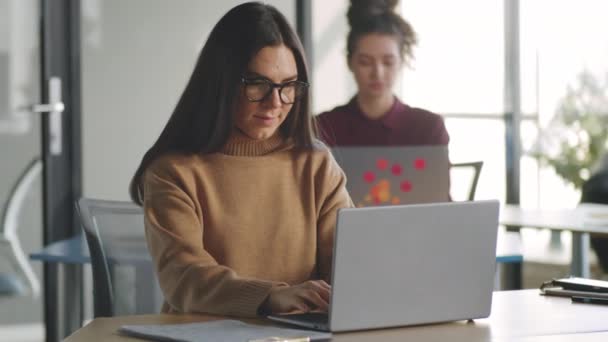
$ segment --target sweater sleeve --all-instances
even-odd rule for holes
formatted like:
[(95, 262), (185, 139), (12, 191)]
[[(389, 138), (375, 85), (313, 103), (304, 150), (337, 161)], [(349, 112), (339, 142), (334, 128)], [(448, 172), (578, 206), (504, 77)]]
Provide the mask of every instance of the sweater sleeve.
[(147, 170), (144, 177), (144, 211), (147, 243), (156, 268), (159, 282), (167, 302), (173, 309), (182, 312), (201, 312), (220, 315), (255, 317), (258, 308), (268, 295), (272, 287), (286, 284), (254, 279), (241, 278), (230, 268), (220, 265), (205, 249), (203, 238), (203, 214), (194, 196), (188, 193), (188, 189), (194, 187), (185, 180), (176, 169), (166, 164), (161, 167), (152, 167)]
[(328, 151), (328, 156), (319, 181), (322, 185), (322, 194), (320, 210), (317, 223), (317, 236), (318, 242), (317, 259), (319, 270), (319, 277), (331, 284), (331, 269), (333, 256), (334, 236), (338, 210), (342, 208), (346, 208), (355, 207), (346, 189), (346, 177), (341, 169), (333, 157)]

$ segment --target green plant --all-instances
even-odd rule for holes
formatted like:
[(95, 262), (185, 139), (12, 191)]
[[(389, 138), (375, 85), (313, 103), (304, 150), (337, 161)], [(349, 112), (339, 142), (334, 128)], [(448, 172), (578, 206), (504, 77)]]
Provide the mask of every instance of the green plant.
[(555, 115), (548, 125), (547, 130), (543, 130), (532, 153), (542, 164), (551, 166), (562, 179), (579, 189), (589, 177), (595, 166), (608, 149), (608, 79), (602, 83), (588, 71), (583, 71), (578, 77), (578, 81), (575, 87), (568, 87), (566, 94), (560, 101)]

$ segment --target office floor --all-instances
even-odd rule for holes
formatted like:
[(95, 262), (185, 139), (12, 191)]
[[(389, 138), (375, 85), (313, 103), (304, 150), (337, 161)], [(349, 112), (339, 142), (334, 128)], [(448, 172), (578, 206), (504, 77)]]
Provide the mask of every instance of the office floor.
[[(567, 233), (551, 234), (551, 232), (546, 230), (528, 229), (521, 230), (525, 262), (523, 268), (523, 284), (524, 288), (538, 288), (543, 281), (557, 277), (568, 276), (570, 268), (571, 238), (571, 234)], [(2, 341), (25, 342), (43, 342), (44, 338), (44, 328), (41, 322), (40, 324), (6, 325), (0, 325), (0, 336), (2, 336)], [(592, 276), (595, 278), (608, 280), (608, 274), (604, 274), (598, 269), (596, 257), (594, 253), (590, 251), (591, 268)]]

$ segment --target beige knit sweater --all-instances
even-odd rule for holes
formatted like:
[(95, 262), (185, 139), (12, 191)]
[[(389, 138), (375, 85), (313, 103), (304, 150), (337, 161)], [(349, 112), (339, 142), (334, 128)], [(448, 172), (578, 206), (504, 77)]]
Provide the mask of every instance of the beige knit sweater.
[(338, 209), (353, 206), (345, 187), (345, 176), (327, 149), (321, 146), (313, 150), (296, 149), (277, 135), (264, 141), (256, 141), (235, 133), (220, 153), (205, 155), (166, 155), (159, 158), (147, 169), (144, 178), (144, 205), (147, 242), (166, 301), (163, 312), (197, 312), (248, 317), (255, 316), (258, 308), (267, 296), (271, 287), (289, 284), (296, 284), (312, 279), (324, 279), (329, 281), (333, 246), (333, 237)]

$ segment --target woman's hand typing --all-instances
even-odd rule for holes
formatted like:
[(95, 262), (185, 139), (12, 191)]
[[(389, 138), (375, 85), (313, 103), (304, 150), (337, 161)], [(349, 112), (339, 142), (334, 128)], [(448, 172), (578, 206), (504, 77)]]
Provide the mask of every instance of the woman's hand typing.
[(331, 286), (322, 280), (311, 280), (297, 285), (276, 287), (272, 289), (263, 304), (261, 308), (263, 312), (276, 314), (279, 313), (286, 313), (294, 311), (303, 311), (301, 312), (318, 311), (327, 312), (330, 298)]

